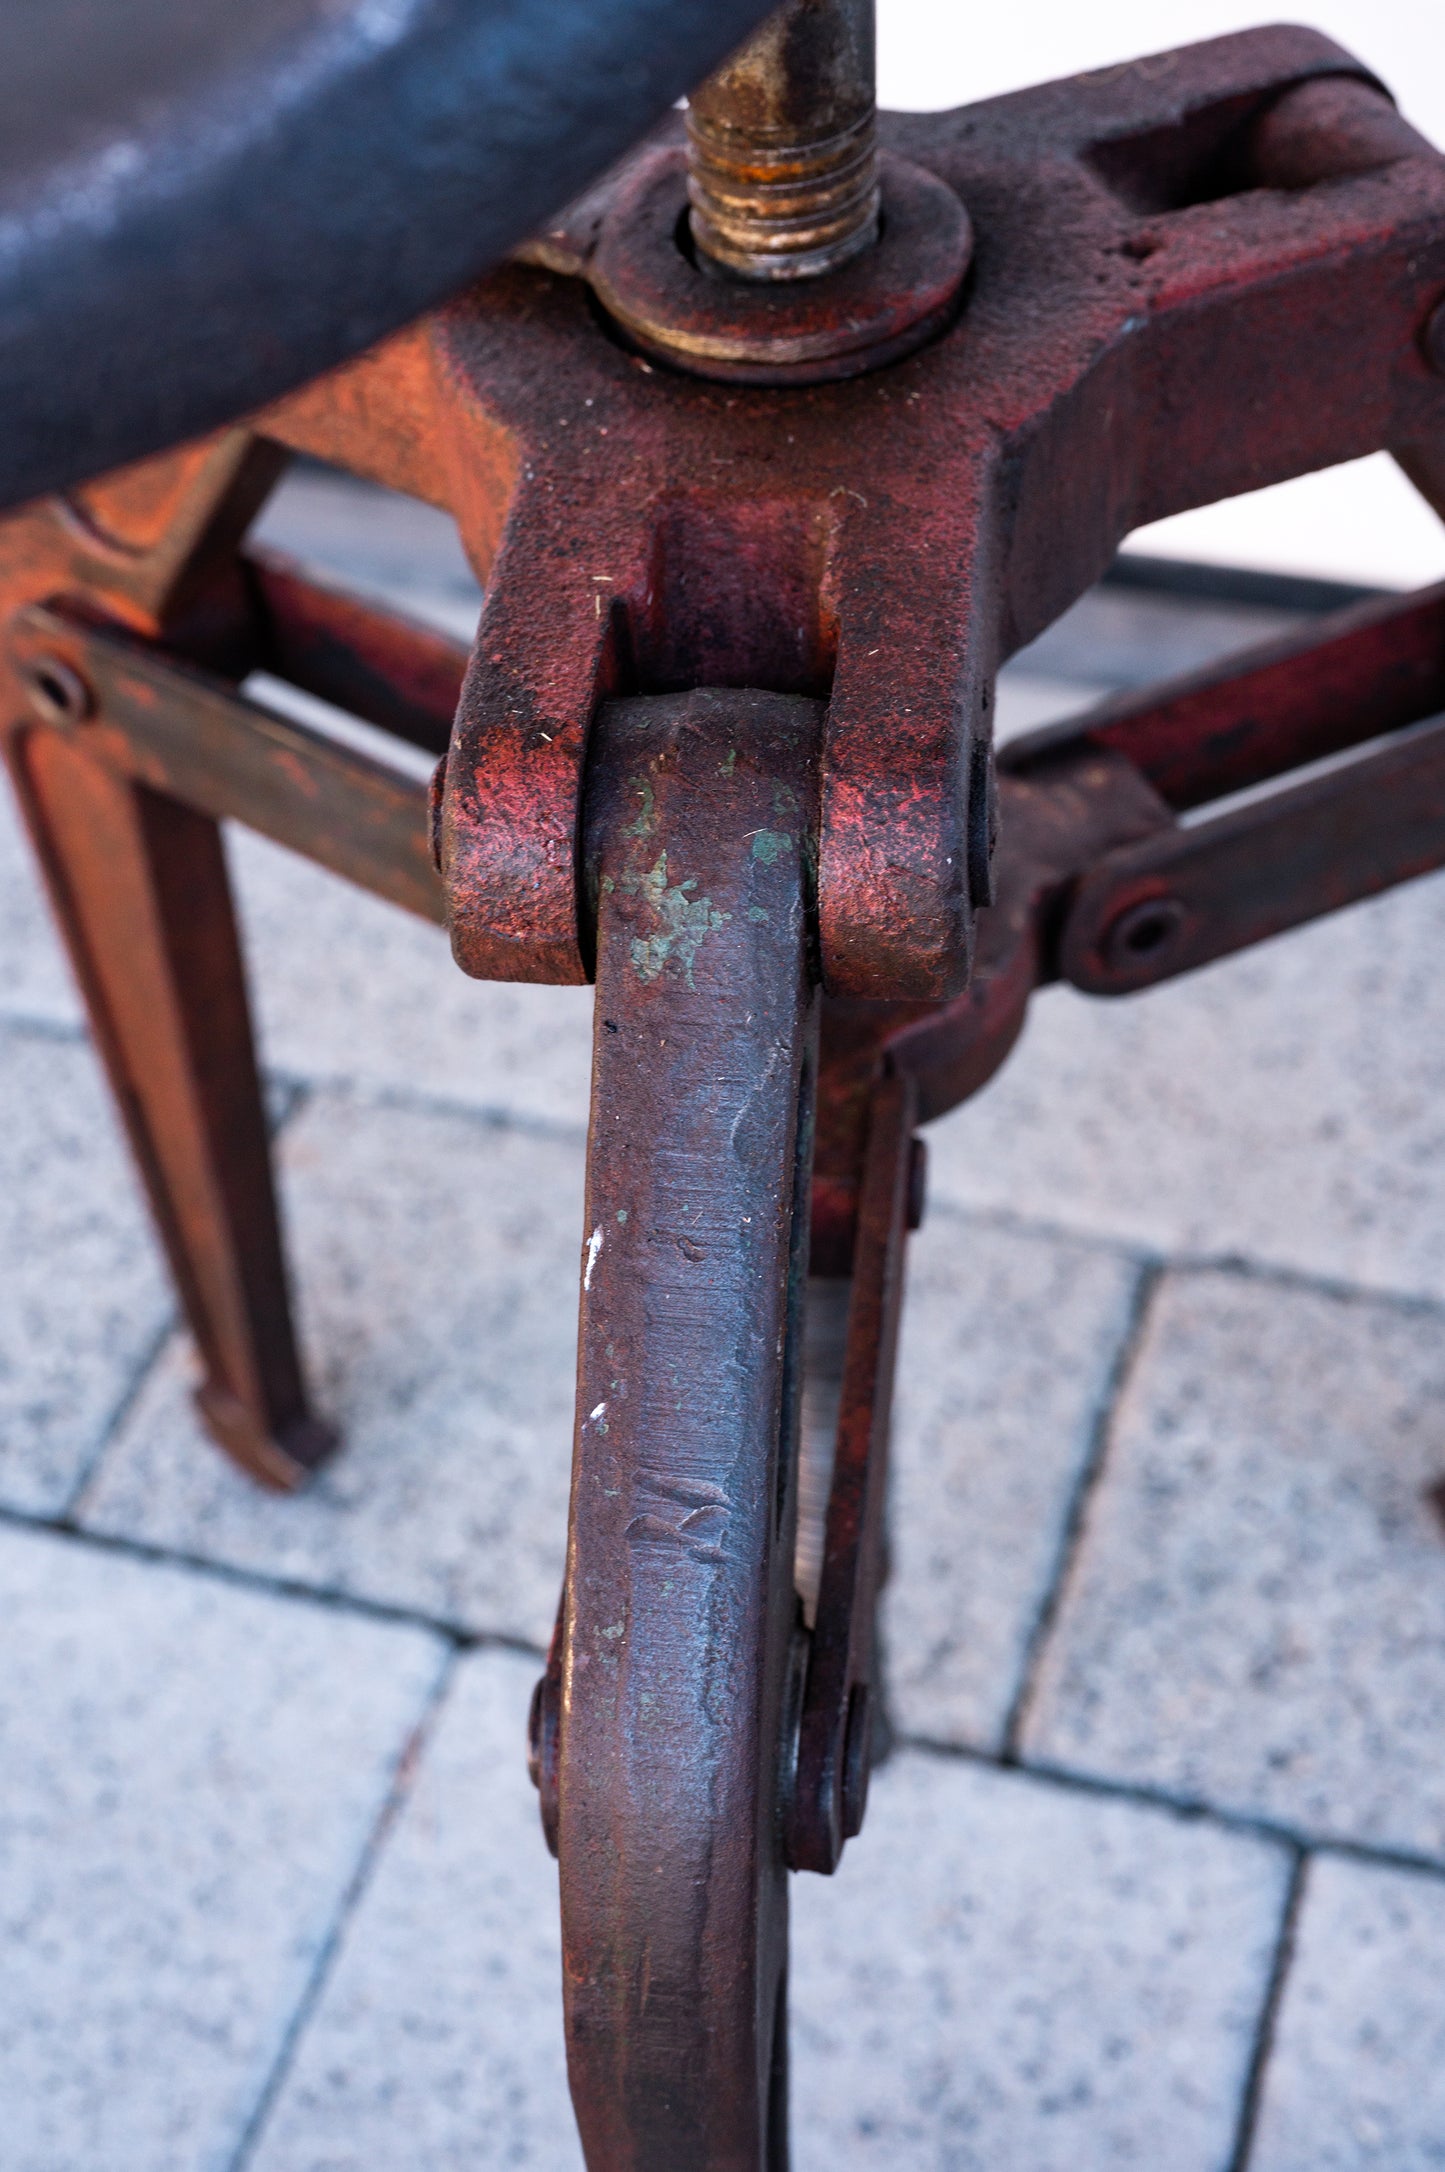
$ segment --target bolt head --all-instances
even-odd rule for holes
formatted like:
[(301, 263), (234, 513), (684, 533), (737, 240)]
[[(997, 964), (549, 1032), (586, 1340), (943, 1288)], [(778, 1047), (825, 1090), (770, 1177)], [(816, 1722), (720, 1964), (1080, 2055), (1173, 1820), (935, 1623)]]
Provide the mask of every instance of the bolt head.
[(32, 709), (41, 720), (54, 726), (69, 726), (83, 721), (93, 712), (94, 700), (91, 688), (73, 665), (60, 655), (44, 653), (20, 660), (19, 672), (26, 689)]
[(1185, 924), (1186, 912), (1181, 900), (1166, 895), (1143, 898), (1119, 913), (1105, 932), (1101, 946), (1104, 963), (1112, 971), (1127, 973), (1162, 959), (1177, 940)]

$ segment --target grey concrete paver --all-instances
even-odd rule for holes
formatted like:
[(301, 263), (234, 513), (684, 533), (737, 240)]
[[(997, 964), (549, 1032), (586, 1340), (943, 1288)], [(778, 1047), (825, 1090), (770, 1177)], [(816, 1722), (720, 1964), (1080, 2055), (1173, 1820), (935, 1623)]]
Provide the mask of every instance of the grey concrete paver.
[[(305, 1081), (346, 1081), (540, 1121), (585, 1127), (589, 1089), (591, 990), (474, 982), (456, 970), (445, 934), (251, 832), (228, 825), (227, 842), (250, 973), (262, 1062), (285, 1075)], [(79, 1028), (82, 1010), (6, 786), (0, 779), (0, 1019)]]
[(251, 532), (250, 541), (277, 548), (341, 577), (354, 589), (436, 623), (462, 642), (471, 640), (482, 595), (461, 545), (453, 519), (440, 509), (306, 460), (289, 466)]
[(242, 2136), (389, 1792), (398, 1760), (435, 1687), (444, 1647), (423, 1631), (373, 1624), (16, 1528), (0, 1529), (0, 1598), (7, 1654), (0, 1678), (0, 1908), (0, 2160), (8, 2172), (186, 2172), (226, 2166)]
[(1095, 690), (1132, 687), (1194, 671), (1227, 656), (1240, 654), (1301, 626), (1300, 613), (1275, 606), (1193, 596), (1186, 601), (1165, 589), (1109, 584), (1094, 587), (1014, 658), (1001, 677), (1004, 683), (1019, 675), (1086, 679)]
[(75, 1027), (81, 1023), (81, 1004), (45, 901), (34, 856), (22, 829), (9, 778), (0, 777), (0, 1018)]
[(584, 1129), (590, 1092), (591, 989), (476, 982), (454, 965), (445, 934), (257, 836), (236, 830), (229, 837), (264, 1062), (292, 1076), (310, 1081), (349, 1081), (390, 1092)]
[[(87, 1526), (540, 1642), (549, 1631), (565, 1525), (581, 1154), (571, 1143), (324, 1095), (297, 1122), (281, 1151), (308, 1339), (325, 1403), (347, 1430), (343, 1454), (302, 1499), (275, 1501), (231, 1473), (199, 1436), (185, 1392), (191, 1360), (179, 1341), (141, 1395), (80, 1508)], [(895, 1441), (894, 1562), (887, 1617), (894, 1707), (906, 1728), (941, 1739), (996, 1744), (1049, 1576), (1103, 1384), (1125, 1323), (1134, 1270), (1112, 1255), (938, 1215), (915, 1242)]]
[(1234, 2121), (1269, 1975), (1288, 1877), (1285, 1851), (1128, 1803), (1085, 1797), (986, 1767), (903, 1753), (875, 1779), (867, 1826), (833, 1881), (794, 1880), (795, 2152), (800, 2172), (1106, 2172), (1219, 2172), (1229, 2161)]
[(581, 2161), (567, 2093), (561, 2010), (561, 1966), (556, 1867), (545, 1849), (522, 1752), (535, 1661), (486, 1651), (462, 1661), (421, 1759), (417, 1782), (346, 1933), (323, 1997), (305, 2033), (246, 2172), (380, 2172), (383, 2167), (415, 2166), (423, 2172), (483, 2172), (502, 2166), (580, 2172)]
[(1445, 1350), (1438, 1313), (1207, 1272), (1166, 1277), (1146, 1328), (1041, 1672), (1023, 1740), (1028, 1755), (1326, 1836), (1445, 1860), (1445, 1772), (1438, 1751), (1445, 1720), (1445, 1532), (1424, 1491), (1445, 1475)]
[[(1445, 1297), (1445, 1013), (1438, 985), (1444, 878), (1139, 1000), (1111, 1006), (1050, 992), (1000, 1082), (932, 1133), (936, 1214), (916, 1246), (895, 1451), (894, 1570), (885, 1625), (893, 1711), (907, 1731), (996, 1751), (1138, 1271), (1125, 1252), (1232, 1254), (1389, 1291)], [(349, 1447), (307, 1499), (270, 1501), (232, 1474), (196, 1432), (177, 1338), (105, 1455), (82, 1510), (98, 1530), (539, 1643), (550, 1626), (564, 1533), (590, 1004), (587, 992), (473, 985), (454, 970), (442, 936), (254, 837), (230, 837), (268, 1064), (320, 1087), (282, 1153), (309, 1347)], [(22, 1837), (0, 1861), (0, 1908), (17, 1958), (0, 1978), (0, 2166), (11, 2098), (25, 2106), (14, 2172), (218, 2172), (247, 2121), (440, 1655), (425, 1635), (0, 1528), (0, 1584), (22, 1658), (0, 1676), (0, 1813)], [(1032, 1707), (1029, 1754), (1243, 1813), (1445, 1857), (1445, 1792), (1433, 1754), (1445, 1708), (1445, 1543), (1420, 1495), (1445, 1469), (1434, 1317), (1223, 1276), (1171, 1278), (1140, 1357)], [(799, 2167), (1221, 2171), (1229, 2155), (1289, 1865), (1269, 1843), (1026, 1776), (905, 1752), (879, 1776), (868, 1829), (835, 1882), (796, 1881), (797, 2132)], [(466, 1658), (309, 2021), (251, 2172), (373, 2172), (380, 2164), (577, 2166), (562, 2077), (554, 1887), (519, 1749), (533, 1662), (494, 1652)], [(62, 1508), (167, 1316), (155, 1254), (88, 1056), (51, 1035), (0, 1037), (0, 1108), (0, 1501), (33, 1516)], [(1437, 1885), (1327, 1856), (1311, 1865), (1252, 2171), (1442, 2165)], [(1172, 608), (1101, 589), (1016, 662), (999, 687), (1001, 737), (1274, 628), (1270, 613)], [(302, 471), (268, 518), (268, 534), (465, 635), (478, 593), (441, 516)], [(70, 1031), (80, 1011), (13, 814), (0, 791), (0, 1018)], [(13, 1547), (41, 1547), (46, 1577), (9, 1566)], [(443, 1102), (504, 1117), (513, 1129), (435, 1113)]]
[(903, 1732), (982, 1749), (998, 1749), (1034, 1628), (1052, 1580), (1059, 1547), (1109, 1375), (1128, 1323), (1137, 1270), (1115, 1255), (984, 1226), (943, 1211), (928, 1218), (910, 1248), (893, 1441), (890, 1512), (892, 1570), (884, 1614), (891, 1719)]
[[(904, 1753), (878, 1777), (869, 1826), (836, 1880), (794, 1879), (794, 2153), (801, 2172), (907, 2166), (910, 2172), (1112, 2172), (1127, 2166), (1215, 2172), (1225, 2161), (1288, 1878), (1284, 1852), (1131, 1805), (1100, 1802), (974, 1766)], [(544, 1853), (519, 1747), (533, 1666), (504, 1654), (464, 1661), (384, 1857), (349, 1926), (336, 1966), (265, 2129), (250, 2172), (365, 2172), (404, 2161), (438, 2172), (516, 2164), (570, 2172), (579, 2162), (563, 2080), (555, 1872)]]
[(1445, 1886), (1433, 1877), (1321, 1855), (1308, 1864), (1292, 1964), (1278, 2013), (1250, 2158), (1250, 2172), (1426, 2172), (1445, 2163)]
[(0, 1504), (31, 1514), (56, 1514), (64, 1508), (173, 1308), (159, 1258), (94, 1057), (87, 1046), (43, 1033), (0, 1029)]
[(1390, 1291), (1445, 1297), (1445, 989), (1437, 965), (1445, 933), (1445, 877), (1433, 877), (1142, 996), (1106, 1003), (1054, 988), (1036, 999), (1020, 1048), (983, 1094), (930, 1130), (934, 1195), (962, 1206), (1007, 1212), (1173, 1252), (1242, 1257)]
[(79, 1513), (89, 1527), (428, 1614), (458, 1624), (545, 1643), (555, 1610), (565, 1539), (582, 1201), (581, 1146), (463, 1118), (368, 1104), (345, 1095), (317, 1094), (287, 1129), (280, 1159), (306, 1346), (312, 1355), (318, 1402), (344, 1429), (345, 1449), (302, 1497), (269, 1498), (231, 1469), (199, 1435), (186, 1394), (190, 1354), (178, 1345), (148, 1383), (101, 1463)]

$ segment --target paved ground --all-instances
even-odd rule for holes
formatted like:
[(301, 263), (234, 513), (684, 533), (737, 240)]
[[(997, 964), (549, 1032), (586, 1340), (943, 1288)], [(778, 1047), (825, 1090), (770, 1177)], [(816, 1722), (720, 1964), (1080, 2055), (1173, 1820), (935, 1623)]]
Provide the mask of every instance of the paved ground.
[[(932, 1209), (914, 1256), (898, 1437), (895, 1570), (885, 1625), (896, 1751), (838, 1880), (797, 1880), (796, 2141), (801, 2172), (1349, 2172), (1445, 2166), (1445, 1533), (1425, 1494), (1445, 1473), (1445, 882), (1429, 882), (1130, 1006), (1047, 995), (1008, 1074), (933, 1133)], [(223, 1468), (188, 1413), (189, 1359), (9, 815), (0, 827), (0, 1597), (0, 2168), (8, 2172), (439, 2172), (575, 2167), (560, 2047), (555, 1887), (521, 1761), (522, 1716), (554, 1602), (563, 1534), (588, 1028), (585, 994), (472, 986), (452, 972), (440, 938), (254, 839), (235, 838), (309, 1353), (349, 1449), (305, 1499), (268, 1502)], [(1161, 611), (1112, 593), (1090, 601), (1011, 677), (1015, 724), (1271, 627), (1265, 614)], [(307, 484), (277, 516), (288, 535), (463, 621), (475, 603), (423, 514), (409, 528)]]

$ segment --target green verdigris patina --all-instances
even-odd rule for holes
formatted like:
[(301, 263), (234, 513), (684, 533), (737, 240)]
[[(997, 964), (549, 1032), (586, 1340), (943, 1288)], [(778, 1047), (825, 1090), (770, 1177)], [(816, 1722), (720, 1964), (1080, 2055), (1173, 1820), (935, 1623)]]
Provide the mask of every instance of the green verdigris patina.
[(731, 919), (731, 914), (714, 910), (709, 897), (692, 895), (697, 886), (693, 877), (671, 885), (668, 880), (668, 855), (664, 849), (650, 869), (640, 874), (630, 870), (622, 877), (622, 890), (637, 892), (658, 916), (661, 926), (651, 935), (633, 937), (630, 948), (631, 961), (644, 985), (657, 979), (671, 963), (680, 971), (690, 988), (695, 986), (694, 967), (699, 948), (706, 937)]
[[(664, 847), (646, 870), (630, 867), (619, 877), (618, 888), (649, 906), (660, 924), (652, 933), (631, 938), (630, 960), (642, 984), (654, 983), (671, 965), (691, 988), (695, 987), (694, 967), (700, 947), (708, 935), (730, 921), (731, 914), (714, 909), (710, 897), (696, 895), (697, 881), (690, 877), (674, 883), (669, 880), (668, 853)], [(639, 840), (649, 840), (657, 828), (654, 787), (645, 776), (628, 780), (640, 803), (636, 817), (622, 828), (625, 836)], [(792, 831), (763, 827), (749, 833), (751, 858), (769, 868), (797, 845)], [(774, 790), (774, 814), (786, 818), (796, 810), (796, 795), (784, 784)], [(764, 922), (769, 916), (765, 908), (754, 906), (749, 909), (749, 919)], [(736, 756), (731, 751), (719, 773), (732, 777)], [(603, 888), (612, 889), (610, 877)]]

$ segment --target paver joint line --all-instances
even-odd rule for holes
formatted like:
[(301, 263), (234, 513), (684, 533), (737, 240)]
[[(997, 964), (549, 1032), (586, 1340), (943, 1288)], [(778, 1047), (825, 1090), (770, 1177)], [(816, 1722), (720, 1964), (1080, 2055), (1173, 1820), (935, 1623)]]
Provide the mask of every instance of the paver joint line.
[(545, 1658), (545, 1646), (500, 1631), (474, 1630), (419, 1611), (372, 1601), (298, 1580), (252, 1571), (201, 1555), (90, 1529), (66, 1515), (59, 1517), (33, 1516), (0, 1504), (0, 1526), (42, 1531), (90, 1551), (184, 1570), (217, 1583), (300, 1602), (324, 1612), (429, 1632), (459, 1652), (496, 1649), (540, 1661)]
[(310, 2021), (321, 2000), (349, 1925), (362, 1901), (394, 1825), (415, 1782), (422, 1757), (455, 1678), (459, 1654), (453, 1649), (444, 1656), (428, 1701), (396, 1758), (391, 1782), (333, 1918), (318, 1947), (313, 1967), (294, 2009), (272, 2065), (225, 2172), (247, 2172)]
[(1094, 1774), (1026, 1755), (1011, 1758), (915, 1733), (898, 1733), (891, 1752), (914, 1751), (928, 1758), (1015, 1772), (1037, 1783), (1083, 1797), (1097, 1797), (1161, 1810), (1187, 1823), (1206, 1823), (1224, 1832), (1277, 1845), (1293, 1856), (1337, 1859), (1383, 1870), (1403, 1872), (1445, 1885), (1445, 1860), (1363, 1843), (1314, 1836), (1280, 1822), (1231, 1811), (1200, 1798), (1177, 1795), (1164, 1788)]
[(109, 1445), (123, 1427), (164, 1350), (177, 1332), (178, 1316), (173, 1310), (158, 1326), (149, 1344), (137, 1357), (131, 1376), (118, 1397), (109, 1418), (99, 1433), (91, 1454), (77, 1469), (70, 1492), (53, 1521), (58, 1529), (73, 1525), (87, 1488)]
[(1278, 1939), (1261, 2010), (1251, 2059), (1240, 2104), (1236, 2141), (1226, 2172), (1247, 2172), (1252, 2156), (1265, 2077), (1273, 2049), (1281, 2002), (1293, 1959), (1297, 1930), (1305, 1899), (1310, 1856), (1302, 1850), (1295, 1856), (1281, 1914)]
[(1089, 1443), (1068, 1508), (1052, 1575), (1028, 1641), (1003, 1736), (1003, 1763), (1019, 1763), (1019, 1747), (1042, 1660), (1084, 1537), (1090, 1500), (1103, 1470), (1115, 1415), (1140, 1351), (1152, 1302), (1162, 1280), (1163, 1268), (1151, 1263), (1139, 1268), (1113, 1359), (1092, 1419)]

